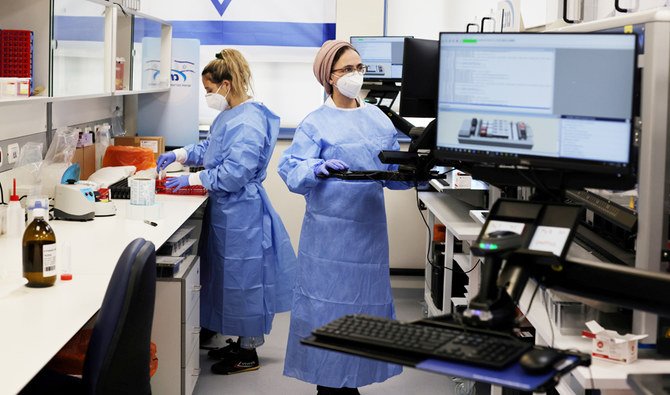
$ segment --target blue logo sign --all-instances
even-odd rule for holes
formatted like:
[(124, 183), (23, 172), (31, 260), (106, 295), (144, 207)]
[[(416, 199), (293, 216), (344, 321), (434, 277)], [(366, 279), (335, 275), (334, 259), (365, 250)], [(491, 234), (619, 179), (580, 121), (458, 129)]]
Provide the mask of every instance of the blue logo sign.
[[(195, 64), (189, 61), (173, 60), (173, 66), (171, 69), (170, 79), (173, 86), (177, 83), (183, 84), (189, 80), (188, 73), (192, 76), (196, 75)], [(160, 60), (147, 60), (145, 71), (151, 73), (151, 77), (152, 81), (156, 81), (160, 73)], [(191, 82), (189, 81), (188, 85), (190, 86)]]
[(232, 0), (211, 0), (212, 3), (217, 10), (220, 15), (221, 16), (222, 16), (230, 4)]

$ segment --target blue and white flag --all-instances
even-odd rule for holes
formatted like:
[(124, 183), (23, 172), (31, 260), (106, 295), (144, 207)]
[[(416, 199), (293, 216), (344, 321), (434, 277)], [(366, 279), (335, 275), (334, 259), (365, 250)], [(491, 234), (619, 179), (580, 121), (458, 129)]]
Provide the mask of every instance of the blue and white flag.
[[(282, 118), (282, 127), (293, 128), (311, 111), (323, 102), (323, 91), (312, 73), (312, 63), (318, 49), (324, 41), (335, 38), (336, 0), (293, 0), (289, 1), (265, 0), (194, 0), (187, 2), (175, 0), (142, 0), (142, 11), (170, 22), (173, 27), (173, 38), (192, 38), (200, 40), (200, 64), (202, 69), (223, 48), (231, 47), (240, 50), (249, 62), (252, 70), (254, 98), (263, 102)], [(216, 112), (207, 108), (204, 98), (204, 89), (200, 86), (200, 121), (207, 124), (216, 116)]]

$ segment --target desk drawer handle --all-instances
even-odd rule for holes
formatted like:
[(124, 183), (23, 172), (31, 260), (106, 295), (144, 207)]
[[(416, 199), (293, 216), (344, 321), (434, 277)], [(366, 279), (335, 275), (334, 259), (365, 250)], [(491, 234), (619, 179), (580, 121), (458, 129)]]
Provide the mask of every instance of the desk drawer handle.
[(195, 292), (200, 292), (202, 288), (202, 285), (194, 285), (192, 290), (195, 294)]
[(197, 335), (195, 334), (200, 334), (202, 328), (199, 326), (195, 327), (194, 326), (192, 334)]
[(192, 373), (192, 377), (198, 377), (200, 374), (201, 369), (199, 368), (195, 368)]

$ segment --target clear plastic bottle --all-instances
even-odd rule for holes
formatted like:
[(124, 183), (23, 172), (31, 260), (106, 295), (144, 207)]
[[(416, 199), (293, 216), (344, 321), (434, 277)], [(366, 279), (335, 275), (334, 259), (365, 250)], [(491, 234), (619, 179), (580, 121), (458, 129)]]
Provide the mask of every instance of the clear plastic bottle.
[(16, 181), (15, 179), (13, 187), (14, 191), (10, 198), (7, 210), (6, 217), (7, 224), (6, 229), (7, 236), (14, 237), (20, 237), (23, 233), (25, 226), (25, 211), (21, 205), (20, 200), (16, 192)]
[(26, 228), (23, 237), (22, 245), (23, 249), (23, 275), (28, 280), (27, 287), (45, 287), (52, 286), (55, 282), (57, 274), (56, 271), (56, 239), (55, 234), (49, 224), (44, 220), (45, 212), (45, 208), (41, 207), (41, 202), (38, 201), (33, 211), (34, 219)]

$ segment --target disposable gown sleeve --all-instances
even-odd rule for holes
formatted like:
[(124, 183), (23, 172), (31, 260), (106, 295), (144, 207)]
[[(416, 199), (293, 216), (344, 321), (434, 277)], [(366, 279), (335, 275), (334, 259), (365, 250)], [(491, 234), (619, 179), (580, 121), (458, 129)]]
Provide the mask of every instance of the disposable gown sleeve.
[[(414, 187), (414, 182), (406, 181), (385, 181), (384, 184), (385, 187), (392, 190), (402, 190), (409, 189)], [(396, 138), (391, 149), (392, 150), (396, 151), (400, 149), (400, 146)], [(398, 164), (390, 164), (387, 169), (390, 171), (394, 171), (398, 169)]]
[(199, 172), (201, 183), (208, 191), (233, 193), (242, 189), (256, 174), (260, 166), (262, 151), (265, 145), (266, 134), (261, 131), (246, 124), (242, 123), (226, 131), (239, 137), (239, 139), (231, 145), (228, 156), (224, 157), (222, 163), (214, 167)]
[(203, 162), (204, 155), (209, 145), (210, 141), (211, 140), (207, 139), (196, 144), (192, 144), (184, 147), (187, 152), (187, 158), (184, 164), (188, 166), (202, 166)]
[(314, 168), (324, 162), (320, 157), (321, 149), (320, 145), (313, 140), (307, 133), (305, 127), (301, 125), (296, 130), (291, 146), (285, 150), (280, 160), (278, 169), (280, 177), (283, 179), (290, 191), (304, 195), (320, 181), (314, 173)]

